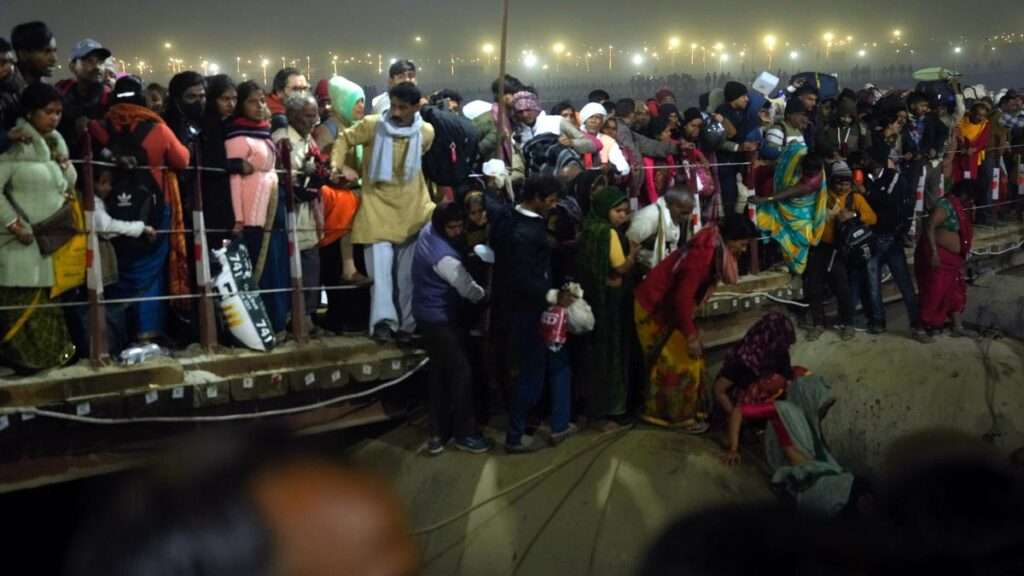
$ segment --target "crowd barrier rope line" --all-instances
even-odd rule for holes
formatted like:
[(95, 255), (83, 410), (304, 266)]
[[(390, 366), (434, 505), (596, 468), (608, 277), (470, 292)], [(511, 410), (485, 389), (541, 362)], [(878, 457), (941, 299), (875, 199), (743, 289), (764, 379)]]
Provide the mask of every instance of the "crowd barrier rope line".
[(25, 414), (80, 423), (106, 426), (147, 423), (203, 423), (241, 421), (289, 415), (311, 411), (338, 404), (371, 396), (398, 385), (411, 377), (429, 364), (429, 358), (424, 358), (419, 364), (395, 379), (382, 383), (367, 390), (306, 405), (260, 412), (223, 415), (176, 417), (103, 418), (71, 414), (32, 407), (20, 408), (0, 408), (0, 414), (5, 415)]

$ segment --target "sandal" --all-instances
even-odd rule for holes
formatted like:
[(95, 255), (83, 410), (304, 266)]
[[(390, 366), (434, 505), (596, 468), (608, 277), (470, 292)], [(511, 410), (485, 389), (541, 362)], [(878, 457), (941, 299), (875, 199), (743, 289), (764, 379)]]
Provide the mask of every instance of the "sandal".
[(952, 327), (949, 332), (950, 336), (956, 338), (966, 338), (975, 339), (979, 337), (978, 333), (971, 330), (966, 329), (962, 327)]
[(350, 285), (361, 286), (372, 284), (372, 280), (368, 277), (358, 272), (355, 273), (355, 274), (349, 277), (342, 276), (342, 284), (346, 285)]

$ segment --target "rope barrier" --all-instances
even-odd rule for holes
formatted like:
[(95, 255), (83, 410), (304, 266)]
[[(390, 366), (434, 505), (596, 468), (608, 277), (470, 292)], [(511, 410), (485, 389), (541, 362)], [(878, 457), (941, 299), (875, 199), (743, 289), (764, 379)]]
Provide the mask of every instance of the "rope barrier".
[[(161, 166), (139, 165), (127, 167), (117, 163), (99, 160), (91, 160), (90, 165), (108, 167), (126, 170), (171, 171), (167, 166)], [(185, 173), (198, 171), (202, 172), (226, 174), (227, 170), (223, 168), (202, 166), (190, 166), (184, 170), (178, 172)], [(683, 169), (687, 167), (696, 167), (696, 163), (688, 165), (650, 166), (641, 166), (631, 167), (631, 169), (648, 170)], [(1024, 144), (1019, 145), (1010, 145), (983, 149), (984, 152), (1007, 152), (1011, 150), (1024, 149)], [(707, 163), (707, 167), (750, 166), (752, 162), (722, 162), (720, 163)], [(943, 151), (941, 156), (963, 154), (963, 151)], [(86, 164), (87, 160), (75, 159), (70, 163), (81, 165)], [(467, 176), (471, 178), (483, 178), (487, 175), (474, 173)], [(287, 170), (276, 169), (272, 172), (283, 175), (289, 174)], [(599, 167), (588, 169), (592, 171), (598, 171), (603, 169)]]
[[(965, 211), (985, 210), (1007, 205), (1024, 204), (1024, 197), (974, 206), (964, 208)], [(351, 228), (332, 228), (298, 227), (293, 229), (297, 232), (340, 232), (349, 231)], [(192, 234), (196, 231), (190, 228), (178, 229), (155, 229), (154, 233), (159, 235)], [(209, 234), (233, 234), (235, 229), (205, 228), (205, 232)], [(264, 231), (289, 233), (291, 229), (286, 228), (264, 228)], [(8, 230), (0, 228), (0, 236), (16, 236)], [(922, 220), (928, 217), (924, 215), (915, 215), (913, 219)], [(86, 235), (88, 232), (79, 232), (75, 235)], [(64, 235), (61, 233), (51, 233), (48, 235)], [(767, 235), (758, 239), (771, 239)]]
[(425, 358), (418, 365), (399, 377), (362, 392), (347, 395), (307, 405), (275, 410), (252, 413), (211, 416), (119, 418), (102, 418), (82, 416), (32, 407), (22, 408), (0, 408), (0, 414), (7, 415), (25, 414), (80, 423), (99, 425), (117, 425), (147, 423), (194, 423), (239, 421), (289, 415), (315, 410), (337, 404), (370, 396), (398, 385), (418, 372), (429, 363), (429, 358)]
[[(348, 284), (349, 285), (312, 287), (264, 289), (234, 292), (230, 295), (255, 295), (285, 293), (293, 293), (297, 290), (307, 292), (355, 290), (366, 287), (362, 285)], [(194, 300), (200, 298), (200, 294), (184, 294), (180, 295), (173, 295), (149, 297), (109, 299), (99, 299), (97, 304), (130, 304), (154, 301), (167, 301)], [(62, 308), (70, 308), (90, 305), (88, 301), (73, 301), (71, 302), (55, 302), (34, 305), (35, 309)], [(0, 311), (23, 311), (26, 306), (0, 306)], [(216, 300), (219, 296), (217, 292), (211, 290), (210, 296)]]

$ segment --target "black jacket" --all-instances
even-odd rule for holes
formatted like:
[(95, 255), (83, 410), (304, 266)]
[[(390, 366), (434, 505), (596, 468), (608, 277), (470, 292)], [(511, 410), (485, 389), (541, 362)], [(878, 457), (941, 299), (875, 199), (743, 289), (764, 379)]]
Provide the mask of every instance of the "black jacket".
[(20, 94), (15, 83), (10, 78), (0, 82), (0, 154), (9, 149), (9, 143), (7, 137), (7, 132), (15, 126), (17, 119), (20, 114)]
[[(866, 177), (865, 182), (868, 202), (877, 215), (878, 220), (873, 228), (876, 233), (884, 235), (902, 236), (909, 231), (914, 213), (916, 199), (913, 183), (908, 174), (899, 174), (895, 170), (886, 168), (878, 178)], [(893, 178), (898, 178), (894, 185)]]
[(527, 313), (540, 313), (545, 309), (547, 292), (555, 286), (552, 271), (552, 248), (548, 236), (546, 219), (526, 216), (517, 210), (512, 210), (491, 233), (497, 254), (496, 287), (512, 309)]
[(63, 112), (58, 130), (64, 139), (68, 147), (70, 158), (75, 159), (81, 159), (84, 155), (81, 145), (81, 137), (77, 130), (78, 119), (100, 120), (105, 116), (111, 104), (111, 90), (103, 83), (93, 85), (84, 97), (78, 90), (78, 82), (69, 80), (59, 83), (56, 87), (61, 92), (63, 101)]
[(902, 149), (902, 154), (910, 153), (927, 157), (935, 157), (941, 154), (945, 147), (948, 136), (949, 130), (937, 115), (929, 112), (923, 119), (923, 130), (919, 130), (919, 139), (915, 142), (913, 133), (916, 127), (913, 119), (908, 120), (901, 135)]

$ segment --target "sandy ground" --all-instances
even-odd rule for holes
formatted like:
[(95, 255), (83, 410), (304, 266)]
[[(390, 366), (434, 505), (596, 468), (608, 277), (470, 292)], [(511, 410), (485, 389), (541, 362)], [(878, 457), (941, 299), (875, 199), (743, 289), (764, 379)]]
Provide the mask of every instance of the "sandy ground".
[[(644, 427), (612, 436), (586, 431), (553, 449), (526, 456), (509, 456), (499, 449), (490, 455), (476, 456), (450, 450), (436, 459), (415, 454), (427, 432), (412, 424), (355, 448), (351, 457), (391, 478), (410, 509), (413, 527), (418, 531), (437, 524), (487, 500), (532, 475), (570, 460), (542, 479), (514, 490), (445, 526), (417, 537), (424, 551), (425, 575), (529, 574), (622, 576), (633, 573), (645, 550), (666, 524), (680, 515), (718, 503), (760, 501), (773, 498), (764, 475), (751, 464), (730, 469), (719, 463), (720, 448), (708, 437), (691, 437), (675, 432)], [(500, 438), (500, 432), (489, 430), (491, 437)]]
[[(450, 451), (433, 459), (417, 453), (427, 436), (423, 419), (356, 446), (349, 456), (393, 480), (409, 508), (414, 530), (430, 529), (417, 537), (423, 549), (426, 575), (458, 574), (632, 575), (646, 548), (668, 522), (684, 513), (718, 503), (772, 500), (767, 476), (748, 455), (743, 466), (729, 470), (718, 461), (721, 451), (716, 436), (691, 437), (676, 432), (644, 427), (610, 437), (587, 431), (554, 449), (527, 456), (507, 456), (499, 449), (491, 455), (476, 456)], [(1024, 346), (1016, 340), (987, 338), (975, 341), (942, 336), (930, 345), (911, 341), (904, 306), (900, 302), (889, 307), (889, 333), (878, 337), (859, 332), (852, 342), (844, 342), (831, 332), (812, 344), (800, 340), (793, 350), (794, 362), (830, 379), (838, 401), (822, 425), (828, 442), (840, 463), (861, 474), (874, 477), (892, 440), (910, 432), (939, 428), (954, 429), (988, 441), (1005, 453), (1024, 447)], [(971, 300), (992, 305), (1020, 297), (1015, 289), (998, 293), (972, 288)], [(551, 474), (490, 500), (530, 476), (552, 468)], [(458, 514), (484, 502), (490, 502), (465, 516)], [(490, 437), (501, 440), (501, 432), (491, 429)]]
[(892, 440), (909, 433), (937, 428), (953, 429), (990, 442), (1006, 455), (1024, 445), (1024, 346), (1011, 339), (982, 339), (978, 341), (939, 336), (933, 344), (920, 344), (898, 332), (879, 336), (859, 334), (853, 342), (843, 342), (829, 333), (816, 343), (798, 343), (794, 350), (794, 362), (829, 378), (838, 401), (823, 423), (825, 436), (837, 459), (847, 467), (861, 474), (874, 477)]

